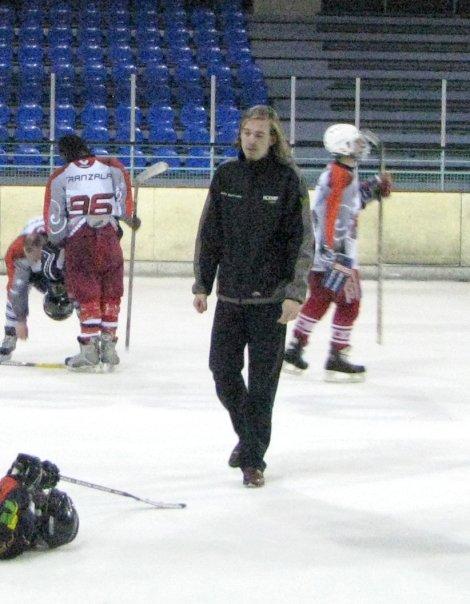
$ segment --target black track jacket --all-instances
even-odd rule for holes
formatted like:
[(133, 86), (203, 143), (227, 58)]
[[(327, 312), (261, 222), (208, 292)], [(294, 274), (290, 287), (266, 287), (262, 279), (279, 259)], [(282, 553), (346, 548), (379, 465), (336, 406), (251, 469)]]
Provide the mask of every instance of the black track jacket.
[(267, 156), (257, 161), (247, 161), (242, 153), (235, 159), (222, 164), (215, 172), (201, 218), (196, 243), (194, 264), (195, 280), (192, 293), (211, 293), (215, 276), (218, 269), (218, 283), (217, 294), (220, 300), (243, 304), (281, 302), (287, 298), (303, 303), (306, 293), (308, 273), (312, 262), (313, 239), (308, 190), (295, 165), (281, 162), (270, 152)]

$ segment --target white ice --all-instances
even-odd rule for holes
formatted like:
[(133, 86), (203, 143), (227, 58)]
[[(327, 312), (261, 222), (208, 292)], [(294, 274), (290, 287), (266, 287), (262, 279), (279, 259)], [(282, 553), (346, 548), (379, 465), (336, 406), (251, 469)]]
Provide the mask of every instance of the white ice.
[[(123, 497), (64, 483), (62, 487), (72, 496), (80, 515), (81, 527), (75, 542), (51, 552), (32, 552), (0, 565), (1, 602), (19, 604), (120, 603), (292, 603), (347, 604), (418, 603), (470, 603), (470, 404), (469, 395), (470, 287), (468, 283), (389, 281), (385, 282), (384, 345), (375, 343), (375, 282), (365, 282), (363, 308), (353, 337), (354, 359), (368, 366), (366, 383), (339, 385), (322, 382), (322, 368), (328, 344), (329, 316), (318, 326), (307, 354), (312, 368), (302, 376), (282, 375), (274, 411), (273, 441), (268, 452), (265, 489), (244, 489), (240, 471), (227, 467), (227, 458), (236, 441), (226, 412), (217, 401), (207, 363), (211, 321), (215, 302), (211, 296), (209, 312), (201, 316), (193, 310), (189, 278), (141, 278), (136, 279), (130, 353), (124, 351), (125, 304), (122, 312), (119, 345), (122, 364), (115, 374), (87, 375), (35, 368), (0, 367), (0, 467), (6, 470), (18, 452), (28, 452), (56, 462), (64, 474), (157, 500), (188, 503), (185, 510), (157, 510)], [(59, 361), (76, 350), (77, 318), (56, 324), (42, 313), (40, 294), (31, 292), (30, 338), (19, 345), (13, 358), (25, 361)], [(0, 306), (5, 304), (5, 277), (1, 278)]]

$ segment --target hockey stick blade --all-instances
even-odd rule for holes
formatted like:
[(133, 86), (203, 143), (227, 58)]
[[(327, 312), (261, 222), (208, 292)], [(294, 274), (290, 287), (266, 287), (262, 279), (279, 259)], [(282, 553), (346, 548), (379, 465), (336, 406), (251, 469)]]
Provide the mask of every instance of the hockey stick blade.
[(61, 475), (60, 479), (66, 482), (93, 489), (99, 490), (110, 493), (134, 499), (134, 500), (145, 503), (157, 509), (184, 509), (187, 505), (184, 503), (178, 503), (158, 502), (148, 499), (139, 497), (124, 491), (119, 490), (88, 482), (73, 478)]
[(370, 144), (377, 148), (379, 148), (382, 144), (380, 139), (377, 134), (376, 134), (372, 131), (368, 129), (361, 129), (361, 132)]
[(46, 363), (26, 362), (6, 360), (7, 361), (1, 361), (0, 365), (19, 367), (30, 367), (46, 369), (62, 369), (66, 368), (66, 365), (62, 363)]
[(152, 165), (145, 169), (135, 177), (136, 184), (140, 185), (152, 178), (161, 174), (168, 170), (169, 166), (166, 162), (161, 161)]

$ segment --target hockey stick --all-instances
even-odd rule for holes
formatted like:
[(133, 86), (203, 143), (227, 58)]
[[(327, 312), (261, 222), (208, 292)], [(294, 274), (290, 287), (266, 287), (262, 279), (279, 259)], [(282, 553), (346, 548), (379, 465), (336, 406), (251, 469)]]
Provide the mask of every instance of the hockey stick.
[[(132, 228), (130, 249), (129, 272), (128, 290), (127, 313), (125, 347), (128, 351), (129, 348), (130, 336), (132, 301), (135, 258), (136, 236), (136, 230)], [(134, 198), (134, 207), (133, 218), (137, 217), (137, 207), (139, 186), (152, 178), (165, 172), (170, 166), (165, 162), (157, 162), (144, 170), (135, 177)]]
[(65, 476), (61, 475), (60, 478), (63, 481), (97, 490), (100, 490), (109, 493), (131, 498), (137, 501), (148, 504), (155, 508), (162, 509), (182, 509), (186, 507), (186, 503), (172, 503), (158, 502), (145, 498), (141, 498), (130, 493), (96, 484)]
[(20, 367), (31, 367), (47, 369), (63, 369), (67, 366), (62, 363), (50, 363), (24, 362), (12, 360), (0, 361), (0, 365)]
[[(378, 196), (379, 205), (378, 210), (378, 225), (377, 248), (377, 298), (376, 321), (376, 342), (382, 345), (383, 335), (383, 202), (380, 192)], [(360, 130), (369, 143), (376, 147), (380, 158), (380, 172), (385, 172), (385, 151), (384, 144), (376, 134), (370, 130)]]

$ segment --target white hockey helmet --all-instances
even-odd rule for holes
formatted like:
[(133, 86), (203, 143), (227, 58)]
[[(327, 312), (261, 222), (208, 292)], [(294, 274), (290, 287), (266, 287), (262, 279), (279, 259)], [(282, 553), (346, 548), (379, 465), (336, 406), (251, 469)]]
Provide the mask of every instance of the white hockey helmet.
[(370, 149), (370, 145), (368, 140), (360, 130), (353, 125), (342, 123), (338, 123), (327, 128), (324, 134), (323, 141), (325, 147), (327, 151), (334, 155), (351, 157), (355, 159), (363, 159), (369, 155)]

